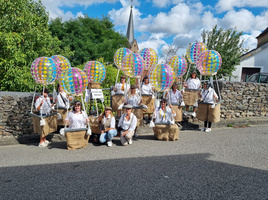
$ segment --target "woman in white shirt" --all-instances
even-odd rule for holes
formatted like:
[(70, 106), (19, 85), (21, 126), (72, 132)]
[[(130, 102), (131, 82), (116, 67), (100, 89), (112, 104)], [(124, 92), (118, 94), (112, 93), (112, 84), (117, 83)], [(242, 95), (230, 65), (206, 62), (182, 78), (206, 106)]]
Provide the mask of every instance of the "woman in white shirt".
[(81, 103), (78, 101), (76, 101), (73, 108), (73, 111), (69, 112), (65, 120), (67, 122), (65, 123), (70, 123), (69, 128), (75, 129), (75, 128), (79, 129), (80, 128), (86, 128), (86, 125), (89, 121), (88, 117), (86, 113), (86, 112), (81, 110)]
[[(154, 89), (149, 81), (149, 77), (146, 75), (145, 75), (142, 82), (141, 89), (141, 94), (144, 95), (153, 95), (155, 89)], [(148, 124), (151, 120), (151, 113), (149, 113), (150, 111), (148, 110), (151, 110), (152, 113), (152, 109), (148, 109), (144, 109), (143, 117), (145, 120), (144, 116), (147, 112), (148, 116), (148, 119), (146, 121)], [(145, 105), (149, 108), (151, 106), (149, 105)], [(145, 100), (144, 104), (146, 102)]]
[(112, 141), (113, 137), (117, 135), (117, 131), (115, 128), (115, 118), (113, 114), (112, 113), (112, 108), (107, 106), (106, 108), (105, 106), (105, 111), (100, 115), (98, 119), (101, 124), (101, 134), (99, 139), (100, 143), (104, 143), (107, 142), (107, 146), (110, 147), (112, 146)]
[(72, 97), (67, 95), (62, 88), (60, 84), (59, 83), (57, 88), (58, 88), (57, 102), (57, 106), (60, 108), (64, 108), (68, 109), (69, 107), (69, 101), (72, 101), (73, 99)]
[[(201, 87), (201, 83), (200, 81), (197, 77), (197, 75), (195, 71), (193, 71), (191, 72), (191, 76), (186, 82), (185, 84), (184, 82), (184, 87), (190, 89), (195, 89), (195, 90), (200, 88)], [(193, 107), (193, 111), (192, 116), (195, 117), (196, 117), (196, 108), (198, 107), (194, 106)], [(186, 110), (185, 115), (187, 115), (188, 114), (189, 106), (186, 105)]]
[[(204, 84), (204, 88), (202, 90), (200, 94), (201, 99), (202, 97), (202, 102), (207, 103), (214, 104), (215, 102), (218, 98), (218, 96), (213, 88), (210, 87), (210, 84), (207, 80)], [(211, 130), (212, 122), (208, 121), (204, 121), (204, 128), (201, 129), (201, 131), (210, 132)]]
[(132, 144), (132, 138), (134, 134), (136, 128), (137, 122), (137, 118), (132, 112), (132, 105), (127, 105), (123, 107), (126, 108), (126, 113), (122, 115), (119, 121), (118, 128), (119, 126), (120, 134), (120, 140), (122, 145), (125, 146), (128, 144)]
[(129, 104), (133, 106), (134, 107), (138, 107), (141, 103), (142, 102), (141, 97), (137, 94), (136, 93), (136, 87), (135, 85), (131, 85), (131, 88), (130, 93), (127, 97), (125, 101), (126, 104)]
[(177, 89), (177, 85), (175, 82), (172, 86), (172, 88), (169, 92), (169, 97), (167, 92), (165, 96), (165, 97), (169, 99), (170, 98), (171, 105), (172, 104), (176, 104), (180, 103), (181, 100), (182, 102), (183, 95), (182, 97), (182, 92)]
[(116, 94), (124, 94), (126, 91), (127, 93), (130, 87), (129, 84), (126, 83), (126, 78), (125, 76), (121, 76), (120, 79), (120, 83), (116, 83), (114, 88), (113, 89)]
[(167, 106), (167, 99), (163, 98), (160, 103), (160, 107), (159, 107), (155, 109), (153, 117), (155, 118), (155, 123), (164, 123), (171, 122), (173, 117), (177, 115), (176, 114), (172, 109), (172, 105)]

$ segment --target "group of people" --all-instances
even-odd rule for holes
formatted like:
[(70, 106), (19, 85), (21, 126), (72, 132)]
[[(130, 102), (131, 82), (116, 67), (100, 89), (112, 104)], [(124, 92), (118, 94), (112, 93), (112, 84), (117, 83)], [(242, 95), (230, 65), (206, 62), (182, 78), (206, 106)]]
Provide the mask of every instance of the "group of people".
[[(123, 145), (132, 144), (132, 138), (135, 133), (137, 125), (137, 118), (133, 112), (133, 108), (140, 106), (142, 103), (142, 95), (154, 95), (155, 90), (150, 83), (148, 76), (144, 77), (139, 89), (134, 85), (130, 85), (126, 83), (126, 77), (123, 75), (120, 79), (120, 83), (116, 83), (112, 90), (117, 94), (124, 94), (123, 97), (124, 107), (125, 113), (121, 115), (121, 110), (116, 110), (117, 117), (114, 116), (112, 107), (107, 106), (102, 114), (98, 118), (100, 125), (100, 131), (99, 143), (107, 143), (108, 148), (112, 146), (112, 140), (119, 132), (121, 144)], [(160, 106), (154, 108), (152, 113), (143, 112), (143, 114), (147, 114), (149, 119), (153, 118), (155, 123), (170, 123), (174, 121), (174, 117), (178, 114), (172, 109), (172, 105), (183, 102), (183, 96), (186, 89), (190, 89), (197, 90), (201, 89), (201, 81), (197, 78), (195, 70), (193, 71), (190, 78), (183, 84), (184, 88), (180, 91), (179, 91), (176, 83), (173, 84), (171, 90), (167, 93), (164, 96), (160, 102)], [(41, 92), (41, 96), (36, 100), (35, 105), (36, 110), (40, 112), (41, 115), (45, 115), (49, 114), (52, 108), (56, 103), (58, 107), (69, 109), (70, 105), (69, 101), (73, 101), (73, 97), (67, 95), (62, 89), (60, 85), (58, 85), (58, 94), (56, 100), (51, 104), (51, 99), (47, 96), (49, 92), (47, 88)], [(81, 102), (75, 101), (73, 105), (72, 111), (68, 112), (65, 122), (69, 124), (69, 128), (85, 128), (89, 121), (87, 113), (81, 109)], [(214, 103), (218, 97), (215, 91), (211, 86), (209, 82), (205, 81), (203, 88), (198, 94), (199, 98), (204, 102), (210, 103)], [(204, 127), (200, 130), (210, 132), (212, 123), (209, 121), (204, 121)], [(39, 145), (41, 147), (46, 147), (49, 143), (45, 137), (41, 137)], [(197, 102), (193, 107), (193, 111), (192, 116), (196, 116)], [(184, 114), (188, 114), (189, 107), (186, 103), (186, 110)], [(179, 122), (177, 125), (180, 126)]]

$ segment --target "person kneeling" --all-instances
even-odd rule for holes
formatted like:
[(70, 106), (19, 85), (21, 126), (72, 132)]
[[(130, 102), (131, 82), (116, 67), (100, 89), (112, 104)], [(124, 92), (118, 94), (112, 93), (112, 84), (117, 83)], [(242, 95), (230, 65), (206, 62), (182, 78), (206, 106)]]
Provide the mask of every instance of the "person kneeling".
[(123, 107), (126, 108), (126, 113), (122, 115), (119, 121), (118, 128), (119, 126), (120, 132), (120, 140), (122, 145), (124, 146), (128, 144), (132, 144), (132, 138), (134, 134), (136, 128), (137, 122), (137, 118), (132, 112), (132, 105), (127, 105)]
[(104, 113), (99, 116), (99, 120), (101, 124), (101, 134), (99, 140), (100, 143), (104, 143), (107, 142), (107, 146), (110, 147), (112, 146), (112, 141), (113, 137), (117, 135), (117, 131), (115, 128), (115, 118), (113, 114), (112, 113), (112, 108), (107, 106), (105, 109)]
[(163, 98), (160, 103), (160, 107), (154, 110), (154, 114), (153, 116), (155, 119), (155, 127), (153, 128), (154, 134), (157, 138), (159, 140), (166, 140), (164, 141), (172, 140), (170, 141), (178, 140), (179, 136), (179, 130), (178, 126), (174, 124), (174, 119), (173, 119), (176, 115), (175, 111), (172, 110), (172, 106), (171, 105), (167, 106), (167, 100), (164, 98)]

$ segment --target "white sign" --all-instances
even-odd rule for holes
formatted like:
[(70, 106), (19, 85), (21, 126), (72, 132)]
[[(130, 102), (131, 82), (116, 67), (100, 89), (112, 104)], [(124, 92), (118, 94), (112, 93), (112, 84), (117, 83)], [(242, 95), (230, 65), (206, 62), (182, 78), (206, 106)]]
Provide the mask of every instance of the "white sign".
[(103, 98), (103, 93), (101, 89), (91, 89), (92, 99), (103, 99), (104, 97)]

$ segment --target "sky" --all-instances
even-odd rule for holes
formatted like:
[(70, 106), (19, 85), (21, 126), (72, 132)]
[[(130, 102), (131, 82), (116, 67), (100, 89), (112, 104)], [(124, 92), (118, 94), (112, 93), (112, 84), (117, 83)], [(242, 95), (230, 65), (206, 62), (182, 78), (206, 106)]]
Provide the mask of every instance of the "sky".
[[(151, 47), (160, 53), (170, 45), (174, 45), (179, 48), (177, 54), (182, 55), (186, 53), (186, 50), (190, 43), (198, 41), (201, 42), (201, 33), (205, 30), (211, 30), (214, 25), (226, 29), (233, 28), (244, 33), (241, 39), (244, 39), (244, 48), (251, 50), (257, 47), (257, 36), (268, 27), (268, 0), (133, 0), (134, 35), (138, 43), (139, 49)], [(108, 15), (115, 26), (114, 29), (124, 35), (126, 34), (130, 11), (131, 0), (41, 0), (49, 14), (50, 19), (54, 19), (59, 16), (64, 21), (81, 16), (87, 15), (94, 18), (101, 18)]]

